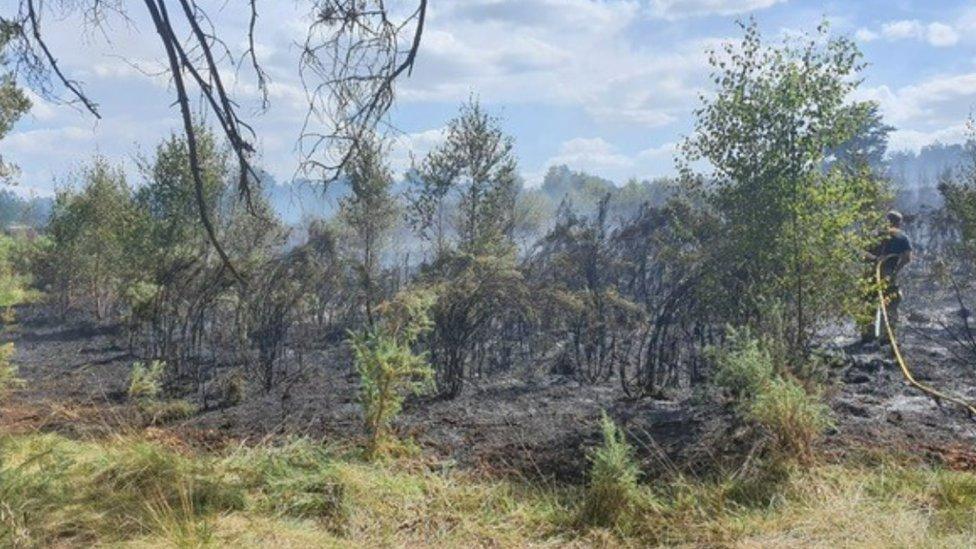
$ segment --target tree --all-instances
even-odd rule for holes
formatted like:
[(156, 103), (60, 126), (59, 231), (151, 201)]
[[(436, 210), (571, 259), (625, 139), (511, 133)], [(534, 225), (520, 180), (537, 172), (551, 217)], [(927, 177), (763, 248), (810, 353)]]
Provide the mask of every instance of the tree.
[(551, 312), (545, 315), (549, 322), (559, 325), (560, 339), (566, 341), (559, 362), (562, 371), (590, 382), (609, 379), (627, 341), (633, 339), (632, 329), (641, 315), (638, 306), (620, 295), (615, 286), (620, 277), (618, 260), (613, 245), (614, 235), (607, 218), (611, 193), (598, 202), (595, 214), (590, 218), (578, 216), (565, 204), (560, 208), (554, 228), (538, 243), (531, 263), (536, 284), (551, 295), (546, 306)]
[[(198, 217), (195, 190), (196, 185), (189, 160), (189, 143), (183, 136), (174, 133), (156, 146), (153, 157), (140, 160), (140, 170), (147, 183), (136, 192), (136, 201), (146, 216), (147, 225), (142, 234), (147, 239), (142, 245), (146, 249), (147, 271), (167, 270), (174, 261), (187, 261), (200, 256), (207, 244), (205, 231), (197, 222)], [(221, 149), (213, 133), (205, 128), (197, 128), (197, 155), (204, 202), (207, 206), (207, 216), (212, 219), (218, 215), (219, 201), (224, 194), (230, 177), (227, 152)]]
[(971, 364), (976, 356), (976, 328), (972, 325), (970, 313), (973, 289), (976, 285), (973, 281), (973, 266), (976, 262), (976, 140), (973, 120), (968, 121), (969, 137), (964, 146), (966, 160), (960, 168), (944, 173), (937, 187), (943, 201), (943, 207), (933, 215), (930, 221), (935, 238), (930, 237), (926, 247), (938, 258), (936, 271), (948, 284), (951, 288), (961, 313), (957, 322), (943, 323), (943, 329), (960, 350), (952, 352), (962, 363)]
[[(728, 322), (745, 322), (758, 314), (760, 300), (778, 301), (790, 307), (792, 350), (804, 350), (812, 327), (818, 322), (851, 308), (858, 294), (863, 266), (859, 264), (860, 251), (876, 230), (878, 215), (871, 209), (883, 199), (883, 184), (865, 169), (825, 168), (827, 152), (849, 142), (867, 122), (871, 106), (851, 101), (850, 94), (857, 88), (861, 54), (854, 43), (844, 37), (831, 37), (826, 22), (811, 36), (788, 40), (779, 48), (764, 44), (754, 20), (741, 25), (745, 35), (739, 44), (727, 43), (721, 51), (708, 54), (716, 91), (696, 111), (696, 133), (683, 144), (683, 173), (723, 221), (723, 235), (711, 247), (713, 285), (704, 290), (729, 313)], [(712, 172), (697, 177), (688, 166), (697, 160), (709, 163)]]
[(448, 249), (443, 218), (446, 204), (456, 207), (454, 222), (457, 248), (464, 253), (497, 255), (509, 252), (513, 247), (512, 238), (515, 222), (515, 203), (519, 190), (516, 160), (513, 153), (513, 139), (502, 132), (498, 119), (488, 114), (475, 99), (460, 107), (459, 115), (448, 123), (447, 138), (444, 144), (427, 155), (418, 170), (409, 175), (415, 190), (411, 200), (413, 220), (423, 236), (435, 239), (438, 254)]
[(367, 328), (374, 325), (374, 309), (379, 297), (378, 283), (381, 254), (398, 215), (398, 208), (392, 192), (393, 178), (383, 159), (384, 150), (380, 142), (374, 139), (363, 141), (347, 169), (347, 173), (351, 194), (340, 201), (339, 219), (352, 231), (353, 246), (356, 250), (355, 268), (357, 272), (367, 321)]
[[(207, 127), (197, 127), (197, 158), (205, 205), (227, 255), (237, 268), (237, 278), (230, 273), (205, 230), (197, 221), (196, 180), (190, 160), (191, 148), (185, 137), (175, 133), (158, 145), (152, 157), (140, 160), (140, 169), (147, 182), (136, 192), (139, 228), (129, 240), (132, 274), (127, 283), (131, 330), (143, 337), (140, 341), (149, 358), (165, 360), (172, 377), (188, 376), (201, 385), (219, 359), (215, 349), (236, 344), (236, 359), (259, 371), (266, 388), (277, 381), (274, 369), (278, 364), (289, 328), (307, 280), (307, 262), (301, 253), (276, 258), (274, 251), (281, 241), (282, 232), (264, 199), (256, 196), (248, 203), (233, 189), (234, 169), (232, 154)], [(235, 289), (235, 281), (242, 279), (247, 283)]]
[(494, 370), (510, 367), (511, 350), (518, 342), (504, 335), (521, 326), (528, 315), (529, 290), (511, 254), (500, 256), (445, 253), (421, 275), (421, 283), (437, 296), (429, 312), (434, 325), (426, 340), (436, 372), (435, 380), (441, 395), (454, 398), (462, 391), (466, 376), (481, 376)]
[[(6, 68), (8, 61), (4, 51), (16, 31), (15, 26), (0, 17), (0, 140), (8, 133), (19, 118), (30, 109), (31, 104), (25, 93), (17, 86), (12, 73), (6, 72)], [(15, 168), (4, 162), (0, 155), (0, 182), (8, 182), (15, 172)]]
[(837, 146), (830, 149), (827, 154), (829, 162), (849, 166), (867, 166), (880, 173), (885, 165), (885, 156), (888, 145), (888, 135), (896, 128), (885, 123), (880, 112), (880, 106), (874, 101), (854, 103), (848, 107), (851, 116), (860, 121), (851, 137)]
[(135, 222), (135, 212), (132, 192), (121, 169), (110, 165), (103, 158), (95, 158), (90, 165), (83, 168), (80, 175), (81, 186), (79, 190), (70, 188), (58, 190), (49, 227), (53, 242), (51, 263), (54, 270), (63, 310), (71, 305), (73, 293), (81, 291), (83, 297), (90, 300), (97, 318), (104, 318), (120, 296), (122, 288), (121, 282), (129, 265), (127, 244)]

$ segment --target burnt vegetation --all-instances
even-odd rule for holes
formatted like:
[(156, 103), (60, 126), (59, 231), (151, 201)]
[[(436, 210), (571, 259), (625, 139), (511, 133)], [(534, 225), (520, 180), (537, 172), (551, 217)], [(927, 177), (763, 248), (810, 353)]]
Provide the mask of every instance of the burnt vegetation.
[[(141, 160), (137, 181), (97, 157), (56, 198), (31, 262), (34, 283), (63, 316), (82, 314), (124, 327), (127, 351), (138, 361), (165, 363), (164, 386), (173, 396), (198, 398), (204, 408), (235, 404), (255, 393), (283, 393), (333, 362), (350, 360), (348, 340), (377, 331), (386, 302), (418, 291), (430, 296), (428, 329), (410, 339), (410, 347), (431, 364), (436, 395), (453, 399), (470, 384), (499, 376), (561, 375), (584, 384), (614, 383), (630, 398), (663, 398), (703, 386), (715, 365), (708, 350), (721, 347), (730, 327), (748, 327), (791, 376), (808, 377), (818, 329), (860, 312), (864, 267), (857, 253), (880, 227), (879, 210), (892, 199), (882, 163), (887, 132), (874, 104), (848, 101), (862, 65), (855, 45), (825, 29), (778, 47), (764, 44), (754, 24), (743, 24), (744, 38), (710, 54), (717, 95), (696, 110), (696, 132), (681, 145), (679, 178), (614, 186), (554, 167), (539, 191), (524, 188), (513, 143), (499, 120), (473, 98), (461, 106), (441, 145), (416, 162), (400, 183), (385, 162), (390, 141), (376, 128), (391, 99), (393, 81), (414, 63), (415, 40), (404, 51), (386, 14), (351, 3), (318, 4), (302, 57), (310, 96), (307, 167), (348, 190), (333, 218), (306, 221), (302, 227), (284, 227), (260, 192), (240, 121), (214, 67), (213, 53), (226, 47), (203, 28), (208, 19), (198, 6), (180, 1), (191, 45), (162, 32), (164, 47), (178, 58), (170, 68), (179, 105), (189, 100), (179, 74), (194, 82), (218, 123), (215, 128), (189, 123)], [(933, 256), (961, 305), (960, 322), (944, 325), (961, 358), (975, 350), (963, 283), (972, 253), (971, 170), (945, 174), (940, 187), (945, 207), (913, 222), (924, 264)], [(29, 76), (56, 80), (87, 109), (98, 112), (77, 84), (60, 75), (41, 37), (34, 3), (23, 2), (21, 19), (8, 23), (8, 37)], [(98, 3), (86, 12), (95, 24), (122, 7)], [(335, 134), (309, 134), (313, 119), (331, 119)], [(153, 20), (167, 32), (165, 5), (152, 4)], [(414, 14), (416, 39), (422, 32), (424, 4)], [(689, 166), (704, 159), (712, 171), (696, 172)], [(255, 76), (264, 90), (267, 78), (255, 63)], [(339, 52), (363, 63), (352, 67)]]
[[(742, 38), (709, 53), (714, 91), (695, 112), (694, 132), (680, 146), (677, 177), (617, 185), (562, 167), (551, 168), (540, 188), (528, 188), (520, 175), (516, 144), (500, 120), (474, 97), (460, 106), (440, 143), (402, 175), (391, 170), (385, 114), (393, 101), (395, 80), (408, 74), (417, 57), (426, 11), (424, 0), (401, 22), (392, 21), (381, 2), (316, 2), (300, 60), (310, 108), (299, 141), (313, 182), (346, 187), (335, 215), (288, 226), (278, 219), (257, 177), (250, 132), (219, 76), (227, 58), (248, 69), (264, 95), (269, 81), (252, 52), (259, 2), (251, 2), (250, 50), (232, 56), (193, 0), (145, 2), (164, 49), (183, 127), (140, 158), (136, 174), (94, 157), (59, 190), (38, 233), (5, 239), (0, 250), (0, 304), (10, 327), (15, 306), (32, 300), (63, 322), (105, 329), (131, 371), (126, 395), (154, 424), (251, 406), (275, 410), (274, 424), (255, 428), (263, 435), (328, 422), (297, 403), (299, 392), (356, 403), (368, 457), (410, 454), (409, 433), (398, 430), (398, 413), (462, 401), (483, 389), (501, 402), (541, 379), (568, 403), (604, 398), (599, 404), (639, 426), (642, 411), (676, 402), (674, 445), (709, 445), (707, 456), (686, 456), (696, 469), (734, 467), (735, 501), (773, 501), (766, 490), (816, 460), (816, 450), (833, 423), (827, 397), (837, 390), (836, 362), (854, 361), (837, 328), (873, 314), (871, 266), (862, 257), (884, 228), (883, 211), (904, 197), (892, 183), (885, 157), (888, 131), (874, 103), (853, 100), (863, 63), (856, 45), (822, 25), (808, 35), (768, 44), (753, 21), (741, 24)], [(968, 144), (971, 162), (941, 175), (936, 206), (909, 212), (908, 226), (916, 245), (912, 291), (927, 292), (940, 312), (922, 336), (946, 341), (947, 359), (970, 370), (976, 361), (973, 268), (976, 263), (976, 145)], [(652, 437), (626, 432), (603, 414), (604, 448), (591, 453), (588, 498), (576, 522), (637, 532), (642, 526), (635, 517), (655, 507), (644, 489), (636, 455), (657, 454), (677, 479), (679, 470)], [(14, 56), (6, 63), (47, 96), (57, 89), (97, 117), (99, 106), (61, 70), (43, 38), (39, 4), (23, 0), (19, 15), (0, 29)], [(126, 17), (122, 2), (50, 2), (97, 25), (110, 15)], [(0, 121), (0, 137), (27, 108), (11, 74), (0, 79), (13, 99)], [(0, 390), (10, 389), (15, 375), (6, 346), (0, 356)], [(712, 440), (698, 413), (722, 420), (721, 441)], [(194, 100), (211, 124), (192, 116)], [(593, 446), (580, 435), (563, 443)]]

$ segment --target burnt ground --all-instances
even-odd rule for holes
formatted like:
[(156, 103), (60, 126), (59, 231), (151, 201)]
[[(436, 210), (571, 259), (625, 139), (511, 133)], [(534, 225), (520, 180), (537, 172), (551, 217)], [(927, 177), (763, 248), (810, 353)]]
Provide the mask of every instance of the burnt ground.
[[(407, 402), (397, 427), (443, 466), (473, 467), (503, 473), (575, 480), (583, 469), (586, 449), (599, 442), (598, 420), (604, 409), (628, 430), (649, 470), (700, 469), (727, 463), (726, 456), (741, 455), (742, 430), (732, 425), (730, 410), (704, 395), (675, 394), (671, 400), (628, 400), (615, 382), (587, 386), (557, 375), (503, 377), (468, 384), (460, 397), (449, 401), (418, 397)], [(17, 326), (9, 328), (5, 338), (17, 344), (15, 360), (26, 383), (0, 404), (0, 432), (52, 431), (73, 435), (97, 434), (145, 426), (133, 403), (128, 402), (125, 391), (133, 358), (127, 351), (124, 338), (116, 327), (80, 320), (61, 321), (42, 305), (20, 308)], [(827, 394), (836, 424), (824, 442), (830, 456), (865, 449), (886, 449), (941, 460), (960, 467), (976, 466), (976, 423), (955, 405), (937, 403), (905, 384), (888, 351), (856, 347), (849, 328), (823, 344), (834, 357)], [(282, 435), (305, 435), (343, 445), (361, 436), (355, 382), (345, 359), (318, 356), (302, 382), (268, 395), (249, 396), (242, 405), (203, 411), (190, 418), (157, 427), (193, 446), (218, 447), (231, 442), (255, 442)], [(902, 345), (919, 379), (976, 401), (976, 367), (956, 360), (939, 324), (959, 316), (951, 304), (923, 309), (908, 302), (903, 309)]]

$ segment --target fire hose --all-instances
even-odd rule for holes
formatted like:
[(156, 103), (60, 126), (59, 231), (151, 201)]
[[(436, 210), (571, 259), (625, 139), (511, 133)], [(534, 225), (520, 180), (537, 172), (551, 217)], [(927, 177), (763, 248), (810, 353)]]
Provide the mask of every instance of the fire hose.
[(976, 417), (976, 407), (962, 398), (944, 393), (915, 379), (902, 353), (889, 318), (889, 313), (887, 308), (888, 300), (885, 295), (885, 286), (882, 274), (882, 267), (884, 262), (898, 255), (887, 255), (877, 261), (875, 272), (881, 319), (887, 334), (895, 359), (908, 383), (916, 388), (932, 397), (939, 406), (942, 400), (961, 406), (966, 410), (970, 418)]

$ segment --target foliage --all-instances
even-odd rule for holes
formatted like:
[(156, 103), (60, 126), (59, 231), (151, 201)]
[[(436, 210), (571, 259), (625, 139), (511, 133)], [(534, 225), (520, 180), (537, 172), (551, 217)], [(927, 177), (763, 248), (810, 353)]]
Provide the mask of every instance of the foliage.
[[(0, 19), (0, 140), (12, 129), (18, 119), (30, 109), (32, 103), (22, 89), (18, 87), (13, 74), (6, 72), (8, 61), (5, 55), (5, 49), (17, 31), (16, 25), (11, 21)], [(17, 172), (15, 167), (3, 161), (0, 155), (0, 183), (7, 183)]]
[(426, 341), (430, 350), (431, 363), (435, 366), (438, 390), (445, 396), (457, 396), (462, 389), (467, 375), (481, 375), (495, 369), (501, 370), (505, 364), (492, 364), (492, 359), (506, 360), (512, 350), (508, 343), (519, 343), (513, 337), (510, 341), (498, 335), (516, 330), (525, 325), (526, 316), (531, 315), (529, 289), (522, 274), (512, 256), (474, 256), (462, 253), (444, 253), (420, 279), (429, 286), (436, 297), (430, 312), (433, 328)]
[[(519, 189), (516, 160), (513, 151), (513, 139), (502, 132), (499, 120), (488, 114), (475, 99), (461, 106), (458, 116), (448, 123), (446, 142), (426, 156), (420, 166), (409, 175), (414, 191), (411, 197), (411, 216), (422, 236), (435, 242), (437, 254), (444, 253), (449, 248), (448, 230), (452, 221), (456, 234), (456, 246), (462, 253), (502, 255), (511, 250), (514, 225), (515, 202)], [(447, 207), (450, 203), (456, 205), (455, 219), (445, 219)]]
[[(14, 320), (14, 306), (24, 303), (30, 299), (31, 293), (27, 287), (30, 280), (29, 270), (23, 257), (29, 254), (32, 249), (29, 242), (22, 238), (16, 238), (0, 235), (0, 322), (9, 326)], [(12, 361), (15, 351), (15, 345), (11, 342), (0, 344), (0, 395), (13, 388), (22, 384), (24, 380), (18, 379), (18, 368)]]
[(781, 462), (790, 462), (796, 460), (807, 463), (812, 456), (813, 444), (818, 436), (831, 424), (829, 417), (829, 408), (821, 402), (818, 395), (811, 395), (794, 379), (787, 377), (774, 377), (767, 381), (748, 406), (746, 417), (755, 422), (773, 438), (774, 457)]
[(721, 347), (713, 348), (711, 355), (715, 362), (715, 369), (711, 380), (716, 386), (725, 390), (738, 402), (749, 403), (756, 399), (770, 381), (777, 375), (770, 354), (760, 340), (752, 336), (749, 329), (728, 328), (727, 339)]
[(11, 359), (14, 353), (14, 343), (5, 343), (0, 346), (0, 396), (2, 396), (6, 391), (23, 383), (17, 376), (18, 372), (17, 366), (12, 363)]
[(810, 393), (792, 375), (793, 368), (773, 362), (776, 355), (769, 350), (773, 345), (768, 338), (758, 339), (747, 329), (729, 328), (726, 341), (722, 347), (712, 349), (710, 353), (716, 363), (712, 380), (715, 385), (726, 390), (733, 399), (738, 413), (745, 419), (758, 427), (760, 431), (771, 438), (771, 464), (808, 463), (812, 455), (812, 447), (816, 439), (830, 424), (828, 407), (822, 402), (817, 392)]
[(577, 213), (595, 211), (603, 199), (609, 194), (608, 209), (612, 215), (626, 218), (635, 214), (645, 204), (657, 207), (664, 205), (674, 194), (672, 182), (666, 179), (644, 180), (630, 179), (621, 185), (609, 180), (580, 171), (575, 171), (564, 165), (550, 166), (544, 177), (542, 184), (538, 189), (527, 189), (523, 191), (531, 196), (543, 198), (548, 205), (546, 213), (550, 216), (554, 215), (560, 206), (567, 206)]
[(47, 222), (53, 202), (53, 198), (32, 195), (21, 196), (15, 191), (8, 189), (0, 189), (0, 227), (22, 231), (29, 234), (43, 227)]
[[(954, 225), (958, 233), (958, 251), (966, 255), (968, 259), (976, 258), (976, 142), (971, 135), (965, 146), (968, 158), (966, 163), (955, 173), (950, 173), (940, 181), (938, 189), (943, 199), (945, 212)], [(970, 126), (971, 133), (976, 132), (971, 121)]]
[(616, 268), (619, 263), (614, 247), (615, 239), (607, 220), (610, 194), (606, 194), (599, 202), (594, 216), (587, 218), (577, 215), (564, 204), (560, 209), (554, 227), (539, 243), (533, 263), (533, 282), (552, 294), (552, 314), (548, 322), (557, 325), (550, 327), (561, 331), (560, 338), (568, 341), (561, 359), (564, 364), (561, 372), (575, 375), (589, 381), (608, 379), (615, 369), (615, 361), (631, 337), (644, 312), (637, 304), (620, 294), (614, 284), (621, 274)]
[(603, 444), (592, 452), (589, 457), (590, 467), (589, 478), (585, 496), (581, 510), (580, 520), (584, 525), (602, 527), (622, 527), (625, 521), (632, 520), (642, 505), (644, 494), (638, 484), (640, 469), (635, 460), (633, 449), (626, 440), (624, 434), (614, 422), (604, 412), (600, 425), (603, 437)]
[(954, 343), (950, 349), (957, 360), (964, 364), (971, 364), (976, 356), (976, 330), (968, 313), (972, 305), (973, 293), (973, 266), (976, 261), (976, 138), (976, 130), (972, 119), (968, 122), (969, 138), (964, 146), (965, 161), (955, 170), (945, 172), (940, 179), (938, 190), (943, 202), (942, 208), (933, 215), (924, 228), (930, 237), (923, 247), (930, 260), (934, 259), (935, 266), (932, 270), (940, 280), (949, 286), (961, 311), (958, 321), (942, 323), (943, 331)]
[[(207, 248), (205, 231), (199, 222), (199, 213), (190, 166), (186, 138), (174, 133), (157, 145), (152, 157), (139, 159), (140, 171), (147, 184), (140, 187), (133, 199), (144, 216), (138, 242), (134, 243), (139, 249), (148, 273), (163, 271), (175, 262), (191, 260)], [(220, 211), (221, 201), (226, 193), (229, 179), (228, 152), (220, 148), (213, 133), (205, 128), (197, 128), (197, 153), (201, 167), (201, 178), (203, 182), (203, 195), (208, 217), (214, 219)]]
[(347, 171), (351, 194), (340, 201), (339, 220), (350, 229), (355, 253), (355, 268), (360, 282), (361, 300), (364, 305), (367, 324), (371, 326), (374, 322), (374, 311), (379, 295), (379, 271), (383, 252), (398, 213), (397, 203), (392, 193), (393, 178), (383, 159), (384, 147), (374, 139), (365, 140), (359, 145)]
[(133, 363), (130, 375), (129, 387), (127, 392), (130, 399), (139, 399), (154, 400), (162, 391), (162, 383), (166, 366), (165, 362), (156, 360), (148, 364), (141, 362), (137, 362)]
[(91, 310), (99, 319), (107, 316), (120, 297), (124, 269), (132, 264), (129, 242), (135, 226), (137, 213), (133, 203), (133, 195), (121, 168), (112, 166), (104, 159), (96, 157), (90, 165), (84, 167), (79, 174), (80, 189), (70, 187), (61, 189), (57, 192), (48, 229), (53, 240), (47, 264), (50, 270), (47, 274), (64, 312), (74, 303), (76, 296), (89, 300)]
[(32, 242), (25, 238), (0, 235), (0, 310), (5, 314), (15, 306), (29, 301), (31, 297), (29, 286), (32, 280), (30, 258), (37, 251)]
[[(805, 353), (810, 333), (819, 324), (853, 311), (860, 293), (861, 253), (880, 226), (879, 205), (884, 198), (883, 185), (866, 166), (843, 166), (839, 161), (826, 168), (826, 152), (857, 139), (873, 109), (870, 104), (851, 102), (861, 66), (859, 49), (847, 38), (830, 36), (827, 24), (822, 22), (813, 36), (787, 40), (782, 47), (771, 47), (763, 43), (755, 22), (743, 24), (744, 36), (739, 44), (726, 44), (721, 52), (711, 51), (709, 57), (715, 91), (696, 112), (696, 133), (683, 144), (684, 174), (690, 185), (721, 218), (721, 236), (709, 243), (709, 276), (701, 289), (728, 322), (740, 323), (754, 316), (759, 296), (784, 303), (790, 312), (791, 351)], [(703, 177), (692, 174), (690, 164), (705, 160), (713, 170)]]
[(381, 323), (364, 333), (352, 333), (350, 339), (353, 350), (356, 369), (360, 377), (360, 392), (359, 397), (369, 441), (367, 455), (374, 456), (383, 450), (388, 441), (389, 424), (399, 414), (405, 395), (420, 393), (433, 377), (433, 372), (428, 363), (425, 355), (416, 353), (413, 348), (419, 338), (430, 330), (431, 322), (428, 313), (434, 298), (427, 292), (419, 291), (399, 294), (396, 298), (383, 306)]

